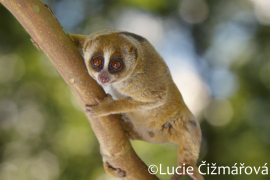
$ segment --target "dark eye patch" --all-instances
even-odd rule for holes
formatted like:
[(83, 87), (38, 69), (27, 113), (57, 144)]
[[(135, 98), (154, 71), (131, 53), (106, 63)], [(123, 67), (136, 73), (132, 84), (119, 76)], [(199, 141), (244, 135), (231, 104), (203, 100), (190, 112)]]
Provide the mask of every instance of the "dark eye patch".
[(90, 63), (93, 68), (97, 71), (101, 71), (103, 69), (104, 65), (104, 58), (101, 56), (93, 56), (91, 59)]
[(109, 64), (109, 65), (108, 69), (109, 67), (109, 72), (114, 73), (121, 71), (123, 69), (124, 65), (122, 60), (118, 58), (119, 59), (112, 59)]

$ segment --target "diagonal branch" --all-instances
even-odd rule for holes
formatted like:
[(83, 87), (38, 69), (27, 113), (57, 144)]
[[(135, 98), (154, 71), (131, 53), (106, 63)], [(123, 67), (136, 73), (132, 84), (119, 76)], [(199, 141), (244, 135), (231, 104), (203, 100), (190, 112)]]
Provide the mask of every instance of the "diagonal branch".
[[(71, 88), (82, 106), (83, 108), (85, 104), (95, 104), (94, 97), (104, 98), (105, 94), (101, 86), (98, 85), (88, 74), (83, 60), (78, 50), (67, 33), (65, 31), (47, 6), (38, 0), (0, 0), (1, 3), (12, 13), (31, 36), (35, 45), (39, 48), (44, 51), (65, 81)], [(105, 166), (109, 166), (107, 168), (115, 169), (124, 172), (124, 179), (154, 180), (158, 177), (149, 174), (147, 167), (141, 159), (137, 156), (125, 134), (118, 116), (112, 115), (106, 117), (92, 118), (87, 114), (89, 120), (99, 142), (103, 158), (106, 161)]]

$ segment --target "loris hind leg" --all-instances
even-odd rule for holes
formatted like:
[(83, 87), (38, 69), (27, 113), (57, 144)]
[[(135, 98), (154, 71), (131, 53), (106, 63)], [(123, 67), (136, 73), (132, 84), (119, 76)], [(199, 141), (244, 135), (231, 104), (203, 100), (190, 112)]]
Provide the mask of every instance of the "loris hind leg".
[[(199, 124), (194, 118), (184, 118), (181, 116), (175, 116), (162, 125), (162, 130), (164, 134), (168, 139), (169, 141), (173, 143), (178, 144), (178, 155), (177, 160), (178, 166), (181, 166), (182, 168), (178, 168), (178, 173), (173, 176), (172, 180), (176, 180), (183, 175), (188, 175), (194, 180), (202, 180), (204, 179), (202, 175), (200, 174), (196, 165), (199, 155), (201, 139), (201, 133), (200, 129)], [(187, 169), (189, 170), (189, 174), (187, 173)], [(190, 168), (188, 169), (191, 165), (192, 169)], [(184, 170), (183, 168), (184, 166), (185, 168)]]
[(122, 114), (121, 115), (121, 120), (122, 120), (121, 122), (127, 137), (132, 140), (142, 140), (142, 139), (141, 135), (138, 134), (130, 120), (127, 116), (128, 115)]
[(178, 166), (182, 167), (183, 168), (178, 168), (178, 173), (176, 174), (174, 174), (173, 178), (170, 180), (175, 180), (179, 179), (182, 175), (186, 175), (190, 176), (193, 180), (204, 180), (203, 176), (200, 174), (196, 165), (198, 157), (198, 153), (196, 153), (192, 152), (192, 149), (187, 146), (178, 145), (178, 156), (177, 160), (178, 162)]
[[(200, 132), (196, 132), (195, 126), (193, 129), (194, 123), (190, 124), (190, 122), (187, 122), (186, 126), (192, 126), (184, 128), (185, 134), (182, 139), (183, 140), (179, 142), (178, 147), (178, 155), (177, 159), (178, 165), (182, 167), (182, 170), (181, 168), (179, 169), (180, 173), (184, 175), (188, 175), (194, 180), (202, 180), (204, 179), (202, 175), (200, 174), (196, 165), (199, 157), (200, 147), (201, 137)], [(180, 176), (177, 174), (175, 174), (174, 177)], [(186, 167), (184, 172), (183, 167)], [(193, 168), (188, 168), (188, 167), (192, 167)]]

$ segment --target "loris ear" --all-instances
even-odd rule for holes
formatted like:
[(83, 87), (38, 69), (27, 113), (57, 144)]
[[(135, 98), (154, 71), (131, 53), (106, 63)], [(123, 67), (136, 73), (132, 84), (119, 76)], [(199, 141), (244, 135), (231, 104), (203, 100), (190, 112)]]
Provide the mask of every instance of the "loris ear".
[(71, 37), (73, 41), (76, 45), (78, 48), (82, 48), (87, 37), (88, 36), (75, 34), (70, 34), (70, 38)]
[(138, 52), (137, 48), (132, 45), (128, 45), (127, 48), (127, 49), (129, 53), (134, 55), (135, 59), (139, 58), (138, 57)]

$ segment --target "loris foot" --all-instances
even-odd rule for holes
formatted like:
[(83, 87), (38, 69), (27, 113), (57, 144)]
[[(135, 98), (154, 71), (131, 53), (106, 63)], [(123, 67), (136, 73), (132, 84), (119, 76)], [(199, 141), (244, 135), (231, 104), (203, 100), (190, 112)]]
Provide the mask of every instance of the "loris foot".
[[(198, 169), (195, 165), (194, 167), (194, 171), (193, 172), (188, 174), (186, 171), (186, 173), (182, 173), (182, 170), (180, 169), (181, 172), (178, 172), (179, 174), (175, 173), (171, 180), (177, 180), (181, 177), (185, 175), (191, 176), (190, 177), (194, 180), (204, 180), (203, 176), (199, 173)], [(183, 175), (179, 175), (180, 173)]]
[(115, 177), (122, 178), (124, 178), (126, 176), (126, 172), (122, 170), (119, 168), (115, 168), (112, 166), (111, 166), (107, 161), (103, 163), (104, 168), (107, 173)]

